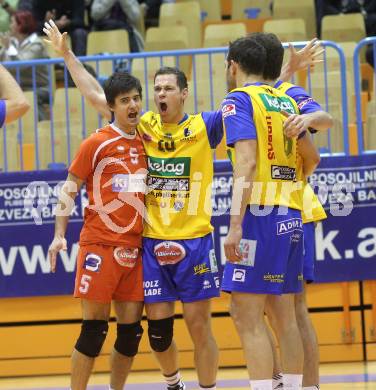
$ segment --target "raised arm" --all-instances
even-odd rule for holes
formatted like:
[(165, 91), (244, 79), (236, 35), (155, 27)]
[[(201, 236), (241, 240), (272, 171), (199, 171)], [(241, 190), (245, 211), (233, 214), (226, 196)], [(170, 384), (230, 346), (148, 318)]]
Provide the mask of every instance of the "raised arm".
[(51, 19), (48, 23), (47, 21), (43, 30), (49, 39), (44, 40), (51, 45), (58, 55), (62, 56), (76, 86), (77, 86), (81, 93), (98, 112), (107, 119), (111, 121), (111, 113), (108, 107), (103, 89), (97, 80), (87, 71), (79, 60), (69, 48), (67, 42), (67, 34), (65, 31), (62, 35), (54, 22)]
[(26, 98), (17, 82), (7, 70), (7, 69), (0, 64), (0, 99), (5, 100), (5, 107), (6, 111), (5, 118), (5, 124), (9, 123), (19, 118), (26, 113), (30, 106)]
[(313, 38), (302, 50), (296, 51), (294, 47), (291, 43), (289, 45), (290, 57), (288, 62), (283, 66), (279, 80), (286, 81), (290, 80), (294, 73), (300, 70), (305, 69), (309, 66), (310, 67), (314, 67), (314, 65), (323, 61), (323, 60), (317, 58), (325, 51), (321, 47), (320, 41), (316, 38)]

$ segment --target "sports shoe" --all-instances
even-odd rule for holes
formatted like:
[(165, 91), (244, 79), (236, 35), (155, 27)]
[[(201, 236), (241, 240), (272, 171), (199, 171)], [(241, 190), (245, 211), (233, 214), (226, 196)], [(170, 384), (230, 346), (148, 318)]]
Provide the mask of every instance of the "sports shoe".
[(168, 385), (167, 390), (186, 390), (186, 386), (185, 386), (184, 382), (181, 381), (180, 384), (179, 384), (175, 386), (169, 386)]

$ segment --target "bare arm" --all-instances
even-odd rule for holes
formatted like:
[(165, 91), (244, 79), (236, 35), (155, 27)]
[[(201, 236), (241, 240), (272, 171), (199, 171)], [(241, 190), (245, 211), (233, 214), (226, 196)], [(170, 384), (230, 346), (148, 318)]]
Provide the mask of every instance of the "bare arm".
[(83, 66), (74, 54), (69, 48), (66, 41), (67, 33), (61, 34), (54, 22), (51, 19), (48, 23), (46, 22), (43, 30), (49, 39), (45, 39), (54, 49), (57, 53), (62, 56), (76, 86), (77, 86), (81, 93), (98, 112), (107, 119), (111, 120), (111, 113), (108, 107), (103, 89), (99, 83)]
[(257, 140), (242, 140), (235, 143), (235, 156), (236, 161), (234, 167), (234, 183), (232, 201), (230, 223), (230, 229), (224, 244), (226, 257), (230, 261), (240, 261), (241, 259), (239, 248), (240, 241), (242, 237), (242, 224), (247, 205), (251, 197), (252, 185), (256, 167), (256, 156)]
[(26, 113), (30, 106), (26, 98), (17, 82), (7, 70), (7, 69), (0, 64), (0, 99), (5, 100), (6, 107), (6, 111), (5, 124), (9, 123), (19, 118)]
[(51, 272), (55, 272), (56, 266), (56, 261), (57, 253), (61, 250), (67, 250), (67, 244), (65, 236), (70, 214), (74, 206), (74, 200), (83, 182), (83, 181), (69, 172), (67, 179), (62, 187), (58, 203), (56, 208), (55, 229), (54, 239), (50, 245), (48, 252), (51, 268)]
[(303, 137), (299, 139), (297, 143), (298, 145), (298, 152), (302, 159), (303, 163), (303, 172), (306, 177), (310, 176), (314, 171), (320, 162), (320, 156), (317, 149), (313, 143), (310, 135), (307, 132)]
[(326, 130), (333, 126), (333, 120), (332, 116), (328, 113), (324, 111), (320, 110), (312, 113), (297, 115), (289, 115), (284, 123), (284, 131), (287, 137), (296, 137), (302, 132), (311, 128), (320, 131)]
[(302, 49), (298, 51), (290, 44), (289, 45), (290, 56), (289, 60), (283, 67), (281, 71), (280, 80), (285, 81), (290, 80), (294, 73), (300, 70), (305, 69), (308, 67), (314, 67), (314, 65), (323, 61), (323, 60), (317, 58), (323, 53), (324, 49), (321, 49), (320, 42), (317, 38), (314, 38)]

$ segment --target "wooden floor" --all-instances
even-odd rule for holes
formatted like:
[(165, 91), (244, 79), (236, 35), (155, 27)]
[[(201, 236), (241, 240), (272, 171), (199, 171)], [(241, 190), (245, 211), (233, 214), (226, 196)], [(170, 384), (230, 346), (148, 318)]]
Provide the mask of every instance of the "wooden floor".
[[(320, 368), (321, 386), (321, 390), (376, 390), (376, 362), (371, 362), (367, 364), (359, 363), (322, 364)], [(69, 390), (69, 378), (66, 376), (51, 376), (47, 377), (32, 377), (0, 379), (0, 389), (9, 389)], [(160, 372), (148, 371), (146, 372), (135, 372), (130, 375), (126, 389), (133, 390), (166, 390), (159, 373)], [(249, 389), (246, 369), (220, 369), (218, 377), (218, 389), (237, 390)], [(108, 374), (96, 374), (92, 376), (89, 388), (91, 390), (108, 390), (106, 385), (108, 378)], [(195, 372), (191, 370), (183, 370), (182, 373), (187, 385), (187, 389), (197, 389), (197, 384), (195, 381)]]

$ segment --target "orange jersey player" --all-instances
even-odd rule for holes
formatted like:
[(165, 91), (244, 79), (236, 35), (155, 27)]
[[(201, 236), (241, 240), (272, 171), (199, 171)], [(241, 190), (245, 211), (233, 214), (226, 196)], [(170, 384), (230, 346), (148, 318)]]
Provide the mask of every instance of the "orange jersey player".
[(49, 249), (49, 254), (52, 272), (55, 272), (57, 251), (66, 249), (65, 233), (73, 200), (82, 184), (86, 184), (89, 203), (85, 209), (84, 224), (81, 231), (74, 296), (81, 298), (83, 315), (83, 321), (80, 335), (75, 346), (72, 357), (71, 390), (85, 390), (96, 358), (99, 354), (106, 337), (112, 299), (117, 319), (117, 335), (111, 359), (111, 372), (110, 389), (117, 390), (123, 388), (143, 332), (140, 322), (143, 308), (142, 264), (141, 259), (141, 237), (143, 228), (145, 183), (146, 175), (146, 158), (141, 139), (136, 130), (141, 113), (142, 89), (139, 80), (126, 73), (115, 73), (106, 82), (104, 87), (108, 106), (113, 114), (114, 120), (110, 125), (98, 130), (82, 143), (79, 150), (70, 167), (67, 180), (63, 186), (56, 214), (55, 235)]

